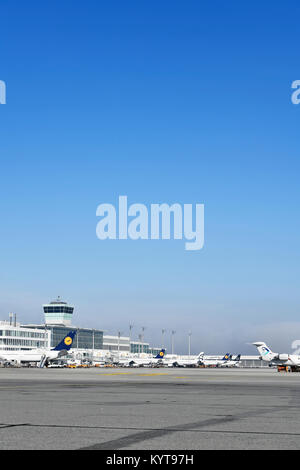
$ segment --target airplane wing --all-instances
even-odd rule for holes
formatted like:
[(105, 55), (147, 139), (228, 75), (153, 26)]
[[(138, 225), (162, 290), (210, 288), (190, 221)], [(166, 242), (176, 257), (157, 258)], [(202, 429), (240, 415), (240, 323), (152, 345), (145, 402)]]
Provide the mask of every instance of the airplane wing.
[(66, 355), (68, 352), (67, 350), (63, 350), (59, 351), (57, 358), (58, 357), (59, 358)]

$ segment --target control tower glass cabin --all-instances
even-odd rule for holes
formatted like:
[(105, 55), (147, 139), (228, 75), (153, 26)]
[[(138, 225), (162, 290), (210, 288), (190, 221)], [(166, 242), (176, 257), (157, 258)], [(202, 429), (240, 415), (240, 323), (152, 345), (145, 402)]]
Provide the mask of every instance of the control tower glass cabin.
[(59, 297), (54, 301), (53, 301), (48, 304), (43, 305), (43, 307), (45, 318), (45, 325), (61, 325), (68, 326), (72, 324), (72, 318), (74, 307), (64, 302)]

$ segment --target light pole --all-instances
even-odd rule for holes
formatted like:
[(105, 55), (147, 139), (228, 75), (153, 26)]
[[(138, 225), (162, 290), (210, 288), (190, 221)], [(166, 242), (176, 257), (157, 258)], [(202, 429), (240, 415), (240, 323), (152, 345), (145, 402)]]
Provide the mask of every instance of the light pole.
[(94, 357), (95, 341), (95, 331), (93, 328), (92, 332), (93, 336), (92, 334), (92, 366), (94, 361)]
[(121, 333), (122, 332), (118, 331), (118, 357), (119, 359), (120, 345), (120, 339)]
[(142, 353), (144, 353), (144, 332), (146, 328), (147, 327), (142, 327)]
[(131, 353), (131, 333), (134, 325), (133, 324), (129, 324), (129, 353)]
[(161, 346), (163, 350), (164, 346), (164, 334), (166, 331), (166, 329), (162, 329), (162, 346)]
[(191, 350), (191, 337), (192, 333), (193, 332), (189, 331), (188, 336), (189, 340), (188, 344), (189, 356), (190, 358)]
[(138, 335), (139, 341), (139, 354), (141, 354), (141, 348), (142, 338), (142, 334), (140, 334)]
[(174, 354), (174, 336), (176, 332), (175, 330), (172, 330), (171, 342), (171, 346), (172, 354)]

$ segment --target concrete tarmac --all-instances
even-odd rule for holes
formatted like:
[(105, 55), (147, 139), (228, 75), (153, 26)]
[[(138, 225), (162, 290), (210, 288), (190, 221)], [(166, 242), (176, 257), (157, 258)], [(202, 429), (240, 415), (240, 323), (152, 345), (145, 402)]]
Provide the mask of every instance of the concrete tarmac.
[(272, 369), (165, 369), (161, 368), (115, 369), (94, 369), (0, 369), (0, 449), (38, 449), (145, 450), (252, 449), (300, 449), (300, 373), (280, 373)]

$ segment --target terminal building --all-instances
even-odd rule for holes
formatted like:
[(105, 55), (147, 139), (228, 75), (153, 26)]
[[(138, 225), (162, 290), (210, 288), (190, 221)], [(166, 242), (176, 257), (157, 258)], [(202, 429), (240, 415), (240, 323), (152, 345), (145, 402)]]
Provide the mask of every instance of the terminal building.
[(49, 348), (51, 335), (49, 331), (44, 328), (39, 328), (33, 329), (22, 326), (20, 323), (17, 323), (16, 316), (13, 322), (10, 315), (10, 321), (0, 321), (0, 356), (1, 354), (1, 350), (10, 351), (24, 351), (37, 348)]
[(112, 351), (125, 352), (129, 353), (130, 351), (130, 338), (128, 337), (120, 336), (104, 335), (103, 338), (103, 349), (106, 351)]
[[(126, 356), (132, 354), (149, 354), (156, 356), (162, 348), (158, 347), (152, 348), (149, 343), (142, 341), (132, 341), (129, 336), (113, 335), (104, 335), (104, 331), (99, 329), (85, 328), (73, 326), (73, 320), (74, 307), (63, 301), (59, 298), (47, 304), (43, 304), (43, 309), (45, 321), (43, 325), (31, 324), (21, 324), (16, 322), (16, 315), (10, 314), (9, 321), (0, 321), (0, 357), (1, 355), (1, 350), (12, 351), (28, 350), (38, 348), (53, 348), (66, 336), (71, 329), (76, 331), (75, 339), (71, 350), (72, 354), (79, 358), (83, 359), (88, 357), (99, 358), (112, 355), (117, 355)], [(257, 356), (241, 356), (241, 367), (265, 367), (268, 365)]]
[(50, 347), (53, 348), (66, 336), (71, 329), (77, 332), (76, 334), (72, 350), (78, 352), (90, 352), (103, 350), (103, 331), (101, 330), (88, 328), (81, 328), (73, 326), (72, 322), (74, 307), (63, 301), (59, 297), (48, 304), (44, 304), (43, 308), (45, 323), (42, 325), (31, 324), (27, 325), (23, 325), (23, 327), (34, 331), (41, 328), (48, 331), (50, 339)]
[(141, 353), (154, 355), (156, 356), (161, 350), (161, 348), (155, 347), (157, 348), (150, 347), (150, 344), (139, 341), (131, 341), (130, 343), (131, 349), (131, 353), (137, 354), (141, 354)]
[(84, 356), (98, 356), (108, 355), (111, 353), (116, 353), (124, 355), (128, 355), (132, 353), (137, 353), (158, 354), (161, 348), (150, 348), (149, 343), (143, 343), (140, 341), (131, 341), (129, 336), (113, 335), (104, 334), (103, 330), (73, 326), (73, 320), (74, 306), (69, 304), (59, 297), (47, 304), (43, 305), (45, 323), (42, 325), (31, 324), (22, 326), (30, 330), (40, 330), (48, 332), (50, 340), (50, 347), (55, 347), (71, 329), (77, 332), (72, 349), (73, 353), (80, 354)]

